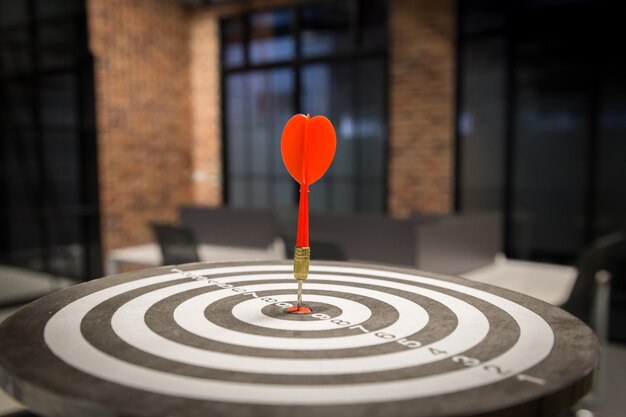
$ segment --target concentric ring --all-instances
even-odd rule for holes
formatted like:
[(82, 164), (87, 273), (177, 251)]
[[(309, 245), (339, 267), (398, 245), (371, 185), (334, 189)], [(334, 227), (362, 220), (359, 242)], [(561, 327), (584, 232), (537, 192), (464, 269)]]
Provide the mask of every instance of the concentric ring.
[[(317, 266), (311, 268), (310, 289), (355, 292), (372, 296), (372, 290), (356, 287), (363, 284), (411, 292), (441, 301), (457, 315), (458, 325), (449, 335), (427, 346), (407, 347), (401, 351), (359, 358), (293, 360), (289, 359), (249, 357), (203, 350), (167, 339), (154, 332), (145, 324), (144, 316), (150, 306), (167, 296), (204, 286), (221, 285), (220, 289), (194, 297), (194, 302), (184, 301), (174, 311), (174, 318), (182, 328), (203, 338), (258, 347), (266, 349), (283, 349), (281, 338), (246, 334), (222, 328), (202, 318), (208, 304), (238, 292), (248, 306), (253, 304), (250, 292), (284, 289), (286, 284), (257, 284), (242, 288), (246, 281), (257, 281), (266, 278), (287, 280), (290, 267), (285, 265), (258, 265), (201, 269), (193, 272), (200, 280), (163, 287), (132, 299), (114, 312), (111, 324), (118, 336), (127, 343), (153, 355), (188, 364), (216, 367), (238, 372), (285, 375), (290, 374), (336, 375), (345, 373), (385, 371), (396, 368), (413, 367), (453, 357), (472, 348), (483, 340), (490, 328), (484, 314), (467, 302), (431, 288), (457, 291), (487, 302), (505, 311), (513, 317), (519, 326), (519, 339), (507, 351), (483, 363), (518, 373), (535, 365), (548, 355), (553, 343), (553, 334), (546, 322), (531, 310), (497, 295), (451, 282), (397, 272), (376, 270), (368, 268)], [(437, 375), (381, 382), (369, 381), (355, 385), (298, 385), (245, 383), (185, 376), (147, 368), (121, 360), (95, 348), (86, 341), (80, 330), (82, 318), (101, 303), (112, 297), (146, 286), (181, 279), (180, 272), (133, 281), (101, 290), (79, 299), (59, 310), (48, 322), (45, 329), (45, 340), (49, 347), (58, 357), (78, 369), (106, 380), (152, 392), (206, 400), (263, 404), (345, 404), (405, 399), (457, 391), (492, 383), (508, 377), (476, 367), (461, 368)], [(400, 324), (396, 323), (377, 333), (394, 336), (388, 340), (365, 331), (361, 334), (328, 338), (309, 338), (302, 350), (336, 349), (357, 347), (373, 349), (378, 345), (407, 341), (428, 323), (428, 314), (406, 300), (378, 290), (391, 304), (400, 305)], [(435, 356), (429, 348), (444, 353)], [(407, 308), (415, 314), (406, 314)], [(259, 316), (263, 305), (258, 306)]]
[[(265, 315), (259, 316), (258, 302), (254, 299), (245, 301), (236, 305), (232, 310), (232, 315), (236, 318), (246, 323), (271, 329), (305, 331), (333, 330), (337, 328), (337, 324), (330, 321), (331, 319), (341, 321), (346, 321), (357, 324), (363, 323), (371, 317), (372, 313), (370, 309), (359, 303), (343, 298), (313, 294), (307, 295), (307, 302), (316, 302), (327, 303), (335, 306), (341, 308), (343, 314), (325, 319), (317, 319), (317, 321), (306, 321), (282, 320)], [(293, 300), (293, 294), (273, 295), (278, 302), (284, 303), (288, 303)], [(203, 302), (196, 299), (193, 302)]]

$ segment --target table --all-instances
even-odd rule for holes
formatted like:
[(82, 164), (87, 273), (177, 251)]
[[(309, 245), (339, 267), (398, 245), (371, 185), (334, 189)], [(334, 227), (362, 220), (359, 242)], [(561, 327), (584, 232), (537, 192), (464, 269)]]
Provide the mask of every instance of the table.
[(497, 256), (492, 264), (461, 274), (464, 277), (476, 281), (501, 287), (522, 293), (557, 306), (563, 305), (569, 298), (577, 277), (577, 269), (570, 266), (543, 263), (508, 259), (503, 256)]
[[(277, 260), (285, 259), (285, 253), (284, 242), (278, 239), (266, 248), (239, 247), (210, 244), (199, 244), (197, 248), (200, 260), (204, 262), (224, 261)], [(107, 255), (106, 270), (107, 275), (114, 275), (120, 272), (122, 264), (132, 264), (150, 267), (158, 266), (162, 265), (162, 255), (158, 244), (154, 243), (145, 244), (110, 250)]]
[(462, 278), (437, 275), (413, 270), (338, 262), (313, 262), (309, 279), (305, 283), (304, 301), (313, 311), (312, 315), (296, 315), (283, 312), (295, 302), (295, 286), (290, 262), (264, 262), (201, 264), (143, 270), (92, 281), (49, 295), (26, 306), (0, 325), (0, 382), (4, 389), (42, 415), (172, 416), (345, 416), (381, 415), (393, 417), (423, 416), (488, 415), (552, 416), (570, 406), (590, 389), (598, 355), (598, 343), (591, 329), (563, 310), (527, 296)]

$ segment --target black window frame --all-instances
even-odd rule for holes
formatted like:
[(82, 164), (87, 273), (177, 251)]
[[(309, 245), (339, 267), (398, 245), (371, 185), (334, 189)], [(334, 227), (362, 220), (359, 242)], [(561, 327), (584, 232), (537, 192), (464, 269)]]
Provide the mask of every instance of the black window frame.
[[(34, 150), (32, 157), (36, 168), (36, 174), (30, 192), (33, 196), (34, 217), (40, 238), (41, 266), (37, 270), (56, 275), (66, 276), (51, 263), (58, 244), (50, 231), (54, 229), (60, 230), (64, 221), (76, 222), (81, 250), (81, 262), (79, 270), (68, 277), (85, 281), (102, 276), (102, 264), (96, 131), (95, 118), (95, 87), (93, 57), (89, 49), (89, 38), (87, 8), (87, 0), (76, 0), (69, 9), (53, 15), (44, 15), (42, 0), (24, 0), (26, 21), (0, 26), (0, 40), (2, 48), (8, 47), (4, 37), (24, 29), (29, 36), (24, 45), (30, 63), (29, 68), (15, 73), (7, 73), (4, 67), (0, 66), (0, 88), (16, 83), (28, 83), (30, 117), (33, 121), (21, 123), (8, 119), (3, 111), (0, 117), (0, 141), (8, 140), (11, 135), (32, 134)], [(77, 203), (72, 205), (54, 205), (48, 196), (55, 184), (46, 172), (46, 143), (44, 137), (48, 135), (68, 135), (74, 137), (77, 150), (76, 163)], [(68, 77), (72, 84), (71, 91), (75, 124), (66, 125), (44, 121), (42, 100), (45, 79), (56, 76)], [(71, 41), (58, 44), (47, 44), (41, 32), (52, 25), (72, 31)], [(20, 266), (19, 255), (15, 255), (10, 243), (3, 239), (0, 243), (0, 252), (3, 262)], [(3, 163), (8, 156), (3, 154), (5, 144), (0, 142), (0, 191), (11, 186), (7, 179), (8, 168)], [(62, 54), (64, 62), (51, 65), (43, 61), (46, 53)], [(3, 205), (0, 209), (0, 224), (16, 220), (9, 217), (8, 209)], [(0, 109), (4, 110), (7, 103), (0, 99)], [(22, 212), (22, 217), (29, 216)]]
[[(519, 94), (516, 78), (519, 70), (518, 49), (521, 42), (539, 36), (551, 39), (542, 31), (538, 36), (527, 29), (538, 11), (547, 11), (566, 20), (568, 13), (589, 15), (591, 39), (599, 47), (590, 54), (581, 54), (588, 76), (584, 85), (589, 105), (586, 114), (588, 126), (584, 131), (587, 152), (583, 155), (586, 171), (581, 193), (583, 200), (583, 216), (582, 223), (583, 247), (598, 237), (596, 197), (597, 193), (598, 149), (600, 145), (598, 129), (601, 105), (600, 90), (601, 71), (606, 64), (601, 59), (602, 55), (617, 42), (618, 37), (612, 34), (620, 32), (611, 16), (621, 16), (618, 12), (620, 6), (590, 2), (574, 2), (552, 5), (547, 2), (536, 9), (518, 2), (483, 1), (487, 5), (498, 4), (503, 19), (501, 23), (487, 28), (471, 31), (464, 27), (464, 19), (472, 6), (480, 5), (482, 1), (457, 0), (456, 40), (455, 155), (455, 172), (454, 201), (455, 212), (460, 213), (465, 210), (462, 188), (464, 179), (462, 178), (464, 147), (460, 120), (464, 89), (463, 80), (464, 63), (463, 56), (464, 49), (468, 43), (500, 37), (505, 43), (505, 61), (504, 138), (504, 149), (501, 159), (503, 179), (500, 208), (502, 215), (502, 239), (504, 253), (509, 257), (572, 265), (576, 260), (578, 253), (536, 251), (520, 256), (513, 247), (513, 213), (515, 209), (515, 172), (517, 159), (516, 145), (519, 141), (515, 129), (517, 100)], [(557, 39), (558, 35), (548, 34)]]
[[(382, 188), (382, 215), (389, 212), (388, 185), (390, 145), (389, 84), (389, 33), (388, 16), (389, 4), (385, 1), (386, 11), (385, 42), (383, 47), (364, 50), (354, 47), (348, 52), (331, 53), (307, 57), (302, 56), (301, 45), (301, 35), (302, 31), (300, 19), (302, 8), (324, 4), (352, 3), (355, 10), (351, 13), (350, 28), (350, 37), (355, 44), (359, 41), (362, 30), (361, 20), (363, 7), (367, 7), (367, 0), (320, 0), (320, 1), (253, 8), (242, 13), (223, 17), (219, 22), (219, 53), (221, 149), (222, 174), (221, 178), (222, 194), (222, 204), (226, 206), (230, 205), (228, 146), (227, 113), (228, 99), (226, 82), (228, 75), (260, 70), (283, 69), (290, 69), (294, 75), (293, 114), (304, 113), (301, 107), (302, 89), (301, 74), (304, 67), (311, 64), (357, 63), (368, 58), (377, 58), (383, 61), (384, 96), (382, 125), (385, 133), (384, 144)], [(294, 41), (294, 57), (291, 59), (268, 63), (254, 64), (250, 62), (249, 44), (250, 40), (250, 15), (279, 9), (290, 10), (293, 20), (292, 34)], [(225, 64), (225, 22), (234, 19), (243, 19), (243, 65), (230, 67)], [(293, 192), (293, 204), (297, 207), (299, 193), (297, 185), (294, 181)], [(363, 181), (360, 176), (351, 182), (359, 193)], [(328, 181), (332, 184), (332, 178)]]

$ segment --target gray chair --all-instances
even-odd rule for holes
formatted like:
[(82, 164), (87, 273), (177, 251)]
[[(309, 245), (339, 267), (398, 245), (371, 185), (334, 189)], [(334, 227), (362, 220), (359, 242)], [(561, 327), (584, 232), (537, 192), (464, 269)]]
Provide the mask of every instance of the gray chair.
[(582, 410), (593, 415), (601, 415), (602, 409), (602, 400), (605, 396), (606, 347), (608, 340), (610, 304), (610, 294), (612, 281), (626, 274), (626, 231), (619, 231), (598, 239), (582, 252), (577, 262), (578, 275), (569, 299), (563, 306), (564, 309), (587, 323), (596, 333), (600, 342), (601, 354), (594, 389), (569, 415), (583, 415), (578, 411)]
[(161, 251), (163, 260), (163, 265), (172, 265), (185, 263), (198, 262), (200, 261), (197, 250), (196, 240), (191, 230), (183, 226), (175, 224), (159, 223), (154, 222), (150, 224)]
[(598, 333), (606, 332), (608, 328), (608, 322), (598, 323), (599, 316), (609, 315), (598, 310), (608, 310), (608, 290), (611, 279), (623, 273), (624, 262), (626, 258), (626, 232), (620, 231), (600, 238), (595, 241), (581, 253), (577, 262), (578, 275), (570, 296), (563, 308), (587, 323)]

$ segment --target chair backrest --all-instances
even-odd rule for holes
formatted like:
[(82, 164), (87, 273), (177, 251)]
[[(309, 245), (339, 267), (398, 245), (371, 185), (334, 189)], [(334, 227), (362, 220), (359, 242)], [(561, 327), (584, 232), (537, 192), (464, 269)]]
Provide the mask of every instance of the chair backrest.
[(626, 258), (626, 232), (620, 231), (600, 238), (595, 241), (581, 253), (577, 262), (578, 275), (570, 296), (563, 308), (587, 323), (591, 324), (591, 315), (596, 285), (595, 281), (597, 272), (604, 270), (608, 271), (614, 277), (625, 273), (619, 269), (624, 267), (624, 261)]
[(199, 257), (197, 251), (195, 238), (191, 230), (183, 226), (175, 224), (157, 223), (152, 222), (150, 224), (157, 241), (160, 247), (163, 259), (163, 265), (170, 265), (194, 262), (199, 262)]
[[(339, 243), (329, 240), (310, 240), (311, 254), (311, 260), (347, 261), (346, 252)], [(287, 239), (283, 238), (285, 242), (286, 259), (293, 259), (295, 246), (295, 240), (288, 238)]]
[(408, 219), (396, 219), (376, 214), (336, 214), (311, 212), (310, 219), (311, 240), (337, 242), (344, 250), (350, 260), (358, 262), (372, 262), (388, 264), (414, 266), (415, 242), (415, 221)]
[(439, 217), (419, 225), (416, 230), (416, 266), (420, 269), (445, 274), (457, 275), (492, 263), (496, 254), (502, 250), (501, 235), (501, 229), (502, 219), (500, 214), (495, 212), (478, 212)]

